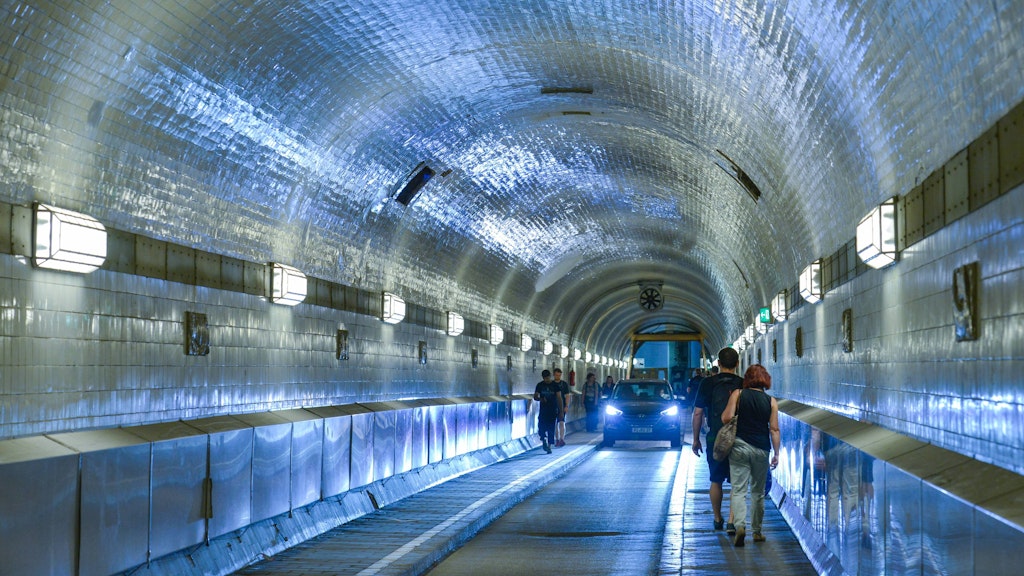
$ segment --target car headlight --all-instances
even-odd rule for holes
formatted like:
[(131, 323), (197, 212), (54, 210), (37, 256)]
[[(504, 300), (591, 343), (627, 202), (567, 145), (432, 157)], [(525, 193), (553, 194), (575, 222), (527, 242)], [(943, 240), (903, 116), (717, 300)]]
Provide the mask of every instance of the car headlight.
[(606, 415), (617, 416), (622, 415), (623, 411), (611, 405), (607, 405), (605, 408)]
[(679, 410), (677, 405), (673, 405), (668, 408), (660, 412), (661, 415), (668, 416), (675, 416), (678, 414)]

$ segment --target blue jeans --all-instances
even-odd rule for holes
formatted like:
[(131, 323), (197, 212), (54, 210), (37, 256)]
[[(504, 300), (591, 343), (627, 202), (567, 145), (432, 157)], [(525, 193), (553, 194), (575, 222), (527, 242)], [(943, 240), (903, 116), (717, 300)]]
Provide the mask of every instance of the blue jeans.
[(761, 533), (764, 507), (765, 486), (769, 464), (769, 452), (750, 445), (737, 436), (729, 457), (731, 484), (731, 492), (730, 509), (732, 513), (734, 525), (738, 528), (745, 526), (747, 513), (747, 493), (749, 489), (752, 509), (750, 525), (754, 533)]

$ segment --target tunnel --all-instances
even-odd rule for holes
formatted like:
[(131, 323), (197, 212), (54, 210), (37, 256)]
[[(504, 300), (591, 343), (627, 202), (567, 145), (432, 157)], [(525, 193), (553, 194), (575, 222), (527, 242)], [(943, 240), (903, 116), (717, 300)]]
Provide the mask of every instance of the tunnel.
[[(742, 366), (765, 365), (781, 407), (785, 447), (774, 500), (801, 540), (824, 551), (817, 569), (859, 573), (799, 498), (814, 431), (844, 442), (875, 465), (876, 499), (890, 513), (887, 530), (906, 532), (906, 563), (889, 562), (888, 573), (1012, 574), (1024, 559), (1024, 166), (1024, 3), (1012, 0), (869, 0), (483, 1), (49, 0), (0, 6), (0, 562), (13, 574), (120, 574), (211, 551), (211, 541), (248, 534), (244, 554), (216, 553), (223, 574), (281, 543), (258, 530), (305, 507), (360, 491), (375, 495), (338, 514), (337, 524), (373, 509), (448, 475), (538, 446), (532, 393), (543, 368), (628, 378), (642, 341), (685, 340), (709, 366), (723, 346), (739, 349)], [(296, 541), (328, 528), (303, 526), (290, 537)], [(379, 487), (392, 477), (406, 486), (390, 495)], [(933, 503), (947, 521), (927, 516)]]

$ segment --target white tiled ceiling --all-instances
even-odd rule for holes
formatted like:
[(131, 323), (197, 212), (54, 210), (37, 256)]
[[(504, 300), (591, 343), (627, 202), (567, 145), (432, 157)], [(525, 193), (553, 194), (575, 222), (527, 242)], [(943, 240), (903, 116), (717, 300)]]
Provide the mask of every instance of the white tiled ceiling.
[[(592, 350), (622, 340), (627, 331), (664, 324), (706, 332), (713, 345), (730, 343), (775, 293), (794, 284), (800, 268), (853, 238), (855, 222), (877, 202), (906, 192), (1024, 97), (1024, 3), (1009, 1), (840, 0), (580, 1), (140, 2), (13, 4), (0, 9), (0, 108), (7, 133), (0, 140), (0, 198), (13, 202), (44, 200), (89, 212), (107, 225), (255, 261), (285, 261), (312, 275), (369, 289), (387, 289), (435, 309), (459, 309), (468, 317), (520, 325), (524, 318), (560, 331)], [(421, 161), (438, 172), (408, 208), (387, 200)], [(634, 303), (642, 280), (662, 281), (666, 302), (661, 313), (645, 313)], [(757, 203), (725, 170), (722, 153), (734, 161), (763, 192)]]

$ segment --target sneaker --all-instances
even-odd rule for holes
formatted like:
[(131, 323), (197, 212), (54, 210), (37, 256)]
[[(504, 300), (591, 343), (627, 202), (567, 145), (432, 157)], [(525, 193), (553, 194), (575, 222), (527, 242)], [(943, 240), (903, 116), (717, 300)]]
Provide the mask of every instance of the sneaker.
[(543, 440), (543, 448), (546, 452), (550, 454), (552, 451), (549, 443), (546, 437)]
[(756, 543), (763, 542), (767, 541), (766, 540), (765, 536), (761, 533), (756, 531), (753, 535), (753, 541)]
[(722, 530), (724, 526), (724, 520), (714, 520), (714, 530)]
[(725, 529), (728, 535), (735, 535), (737, 531), (735, 525), (732, 523), (728, 523), (725, 525)]
[(735, 547), (743, 547), (745, 543), (745, 528), (741, 526), (737, 530), (733, 542)]

